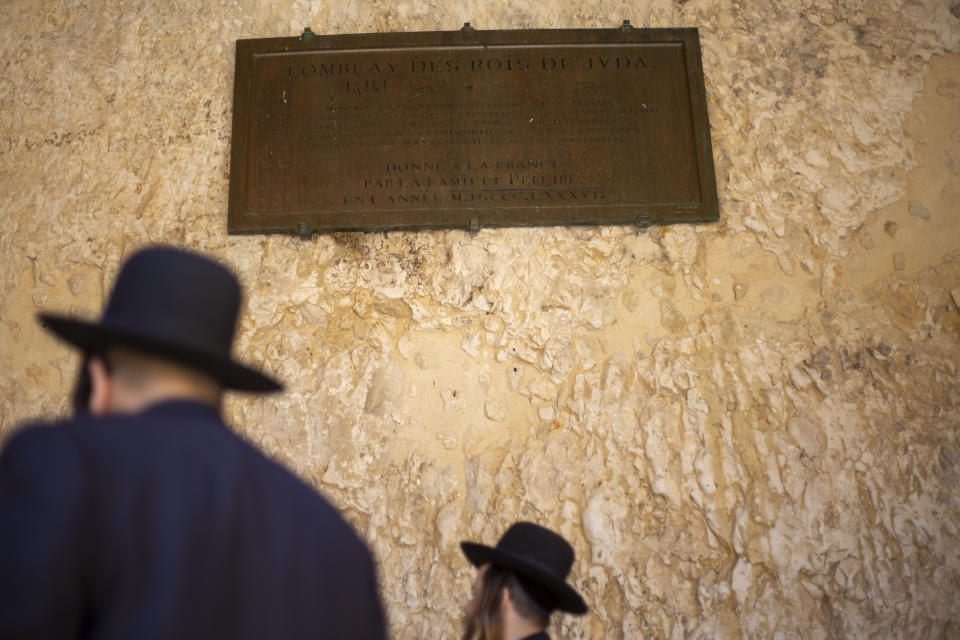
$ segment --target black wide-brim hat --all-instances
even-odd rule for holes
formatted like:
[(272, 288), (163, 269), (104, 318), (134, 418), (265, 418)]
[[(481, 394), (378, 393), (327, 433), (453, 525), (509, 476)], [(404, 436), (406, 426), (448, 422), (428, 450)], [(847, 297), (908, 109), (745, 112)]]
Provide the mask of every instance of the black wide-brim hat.
[(88, 353), (100, 354), (110, 347), (124, 347), (180, 363), (210, 376), (229, 389), (254, 392), (281, 391), (282, 385), (270, 377), (232, 359), (231, 350), (241, 298), (239, 283), (229, 270), (204, 256), (171, 247), (158, 246), (141, 250), (130, 257), (120, 270), (104, 312), (99, 321), (92, 322), (44, 312), (38, 316), (45, 327), (64, 340)]
[(564, 538), (551, 530), (529, 522), (517, 522), (509, 527), (495, 547), (472, 542), (461, 542), (460, 547), (467, 558), (474, 566), (479, 567), (487, 563), (509, 570), (516, 574), (521, 584), (534, 601), (549, 612), (556, 609), (580, 615), (587, 612), (587, 606), (581, 596), (566, 582), (574, 557), (573, 548)]

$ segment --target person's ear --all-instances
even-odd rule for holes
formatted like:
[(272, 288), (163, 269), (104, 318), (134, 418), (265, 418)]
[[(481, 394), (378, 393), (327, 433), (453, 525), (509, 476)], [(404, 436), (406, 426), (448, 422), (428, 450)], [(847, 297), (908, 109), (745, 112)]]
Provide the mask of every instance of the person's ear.
[(512, 607), (512, 602), (509, 591), (507, 587), (503, 587), (501, 590), (500, 610), (506, 612), (508, 608)]
[(87, 365), (90, 382), (89, 412), (94, 415), (105, 415), (110, 408), (112, 390), (112, 382), (109, 375), (106, 364), (100, 356), (92, 356), (89, 360)]

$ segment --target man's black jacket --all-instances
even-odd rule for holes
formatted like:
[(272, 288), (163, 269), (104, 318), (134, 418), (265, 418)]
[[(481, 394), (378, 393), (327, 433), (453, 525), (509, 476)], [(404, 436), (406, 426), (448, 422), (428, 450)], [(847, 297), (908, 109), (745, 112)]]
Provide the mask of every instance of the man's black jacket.
[(383, 639), (385, 631), (371, 553), (331, 505), (285, 469), (272, 462), (226, 427), (212, 408), (189, 402), (166, 402), (137, 415), (91, 418), (26, 428), (13, 436), (0, 456), (0, 638), (195, 639), (229, 638), (272, 639), (322, 638)]

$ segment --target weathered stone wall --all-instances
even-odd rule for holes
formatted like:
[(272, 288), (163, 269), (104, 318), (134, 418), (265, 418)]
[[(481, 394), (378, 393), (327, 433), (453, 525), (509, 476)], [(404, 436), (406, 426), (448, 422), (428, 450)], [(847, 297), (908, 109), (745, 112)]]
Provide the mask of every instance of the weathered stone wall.
[[(578, 550), (572, 579), (592, 607), (591, 615), (558, 624), (572, 638), (960, 637), (960, 54), (960, 7), (955, 0), (767, 0), (762, 2), (493, 0), (452, 3), (383, 0), (104, 2), (7, 0), (0, 13), (0, 433), (31, 416), (61, 413), (77, 361), (35, 326), (39, 309), (95, 314), (122, 258), (140, 244), (163, 241), (204, 250), (233, 265), (249, 289), (238, 352), (288, 381), (289, 391), (267, 401), (233, 397), (227, 410), (237, 428), (338, 503), (375, 548), (395, 637), (453, 637), (472, 573), (456, 547), (461, 538), (494, 542), (510, 521), (529, 518), (562, 531)], [(228, 237), (225, 232), (234, 38), (294, 35), (309, 24), (317, 33), (455, 29), (468, 20), (477, 28), (613, 27), (626, 17), (636, 26), (699, 26), (721, 204), (720, 224), (636, 230), (628, 227), (519, 229), (321, 236), (306, 242), (287, 237)]]

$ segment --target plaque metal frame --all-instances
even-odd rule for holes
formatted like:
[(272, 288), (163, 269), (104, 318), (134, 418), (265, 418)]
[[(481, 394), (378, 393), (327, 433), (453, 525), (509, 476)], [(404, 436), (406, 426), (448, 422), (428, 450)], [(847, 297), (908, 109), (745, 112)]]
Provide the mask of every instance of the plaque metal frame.
[(458, 31), (315, 36), (308, 28), (301, 37), (237, 40), (228, 215), (229, 233), (294, 233), (304, 237), (313, 232), (404, 229), (542, 225), (699, 223), (717, 221), (719, 210), (698, 33), (695, 28), (637, 29), (626, 23), (616, 29), (510, 30), (482, 31), (466, 26)]

